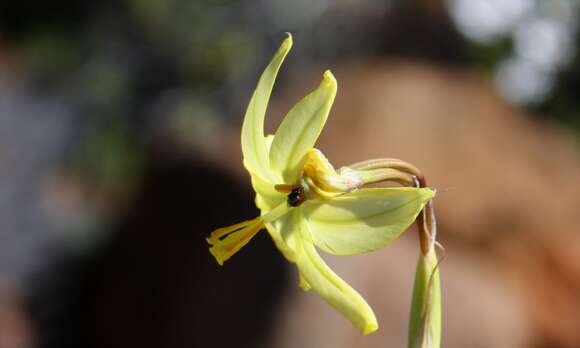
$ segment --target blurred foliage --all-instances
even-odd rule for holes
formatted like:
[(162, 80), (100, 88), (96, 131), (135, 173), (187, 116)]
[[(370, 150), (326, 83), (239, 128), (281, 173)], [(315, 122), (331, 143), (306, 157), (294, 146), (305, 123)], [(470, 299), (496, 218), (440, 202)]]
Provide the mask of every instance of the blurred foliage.
[(580, 3), (573, 0), (556, 0), (547, 2), (539, 0), (519, 0), (511, 2), (505, 2), (493, 0), (449, 0), (447, 3), (450, 16), (458, 28), (468, 40), (470, 65), (483, 68), (495, 77), (495, 83), (500, 94), (515, 103), (524, 106), (537, 115), (555, 119), (580, 134), (580, 104), (574, 96), (576, 88), (580, 83), (578, 49), (580, 41), (579, 22)]
[[(245, 101), (265, 60), (285, 31), (292, 31), (299, 43), (294, 53), (300, 57), (287, 67), (288, 73), (296, 72), (305, 65), (323, 62), (326, 67), (337, 61), (364, 55), (392, 55), (425, 59), (441, 64), (481, 68), (491, 74), (514, 50), (513, 39), (507, 34), (495, 40), (479, 42), (462, 37), (449, 14), (449, 6), (460, 1), (388, 1), (368, 0), (357, 2), (344, 0), (333, 2), (302, 0), (292, 2), (276, 1), (247, 2), (228, 0), (143, 0), (84, 2), (72, 0), (57, 0), (52, 2), (34, 3), (7, 1), (0, 3), (0, 42), (10, 51), (18, 70), (41, 91), (63, 95), (75, 105), (77, 135), (71, 145), (71, 159), (81, 159), (83, 167), (139, 174), (124, 160), (114, 160), (115, 156), (133, 157), (142, 159), (143, 149), (159, 131), (174, 131), (177, 138), (199, 137), (218, 130), (217, 124), (234, 120), (239, 123)], [(530, 109), (559, 120), (580, 131), (578, 112), (580, 101), (574, 96), (580, 81), (580, 62), (576, 54), (574, 60), (558, 73), (555, 86), (543, 102), (530, 104)], [(95, 151), (112, 151), (110, 155), (93, 156)], [(111, 162), (102, 167), (101, 160), (106, 157)], [(122, 144), (120, 154), (112, 154), (120, 149), (111, 143)], [(108, 168), (115, 165), (121, 166), (114, 170)]]
[(493, 44), (474, 43), (476, 42), (469, 43), (469, 60), (476, 66), (491, 74), (501, 61), (506, 58), (507, 54), (513, 50), (513, 41), (508, 38), (504, 38)]
[[(576, 54), (572, 63), (558, 74), (557, 83), (550, 96), (541, 104), (531, 109), (542, 115), (548, 115), (558, 120), (575, 131), (580, 137), (580, 101), (577, 94), (580, 89), (580, 55)], [(576, 34), (577, 39), (580, 43), (580, 35)]]
[(139, 148), (131, 141), (126, 128), (120, 125), (115, 124), (98, 131), (94, 131), (88, 135), (86, 141), (78, 151), (78, 157), (74, 162), (78, 169), (91, 178), (90, 182), (110, 188), (122, 183), (123, 187), (119, 187), (118, 190), (125, 191), (131, 191), (137, 183), (134, 178), (140, 178), (143, 167), (143, 156)]

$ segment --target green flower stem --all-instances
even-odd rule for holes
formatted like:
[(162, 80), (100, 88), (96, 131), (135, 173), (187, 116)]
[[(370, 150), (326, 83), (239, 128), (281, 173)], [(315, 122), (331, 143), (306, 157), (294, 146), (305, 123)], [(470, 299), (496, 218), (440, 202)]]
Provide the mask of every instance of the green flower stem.
[(420, 253), (417, 265), (410, 317), (408, 343), (408, 348), (439, 348), (441, 336), (441, 295), (440, 282), (438, 268), (439, 260), (438, 262), (434, 247), (426, 254)]
[(420, 243), (421, 251), (423, 255), (427, 255), (435, 246), (436, 242), (436, 223), (433, 205), (433, 201), (429, 201), (425, 206), (418, 216), (416, 222), (418, 229), (419, 239)]
[[(408, 345), (409, 348), (439, 348), (441, 337), (441, 294), (439, 274), (438, 269), (440, 260), (437, 259), (436, 248), (437, 244), (436, 239), (436, 223), (433, 202), (429, 201), (425, 206), (423, 210), (418, 217), (417, 220), (421, 250), (416, 270), (410, 317)], [(419, 186), (424, 183), (418, 183)]]

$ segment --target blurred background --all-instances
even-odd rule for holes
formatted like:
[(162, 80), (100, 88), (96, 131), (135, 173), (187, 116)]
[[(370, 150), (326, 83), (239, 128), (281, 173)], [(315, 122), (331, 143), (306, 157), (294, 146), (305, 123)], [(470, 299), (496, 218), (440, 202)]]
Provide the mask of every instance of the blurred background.
[(280, 73), (267, 118), (267, 130), (272, 133), (290, 106), (316, 86), (325, 68), (331, 68), (340, 84), (337, 100), (318, 145), (337, 167), (373, 157), (397, 157), (418, 165), (436, 190), (440, 240), (447, 252), (441, 268), (443, 289), (443, 347), (580, 347), (580, 145), (580, 107), (579, 4), (572, 0), (458, 0), (412, 1), (346, 0), (246, 1), (146, 0), (100, 1), (56, 0), (48, 2), (0, 1), (0, 348), (64, 347), (404, 347), (417, 246), (413, 229), (383, 251), (354, 257), (326, 258), (338, 274), (363, 294), (375, 310), (381, 327), (377, 333), (364, 338), (316, 295), (299, 290), (295, 268), (283, 260), (266, 233), (262, 233), (221, 269), (208, 252), (205, 237), (215, 228), (250, 218), (257, 214), (248, 177), (242, 166), (239, 134), (244, 110), (261, 72), (287, 32), (293, 32), (295, 45)]

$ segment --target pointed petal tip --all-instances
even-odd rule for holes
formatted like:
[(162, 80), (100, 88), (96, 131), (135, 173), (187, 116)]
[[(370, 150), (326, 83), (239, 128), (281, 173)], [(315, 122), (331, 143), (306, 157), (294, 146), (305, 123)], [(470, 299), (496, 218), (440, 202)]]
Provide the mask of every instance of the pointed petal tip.
[(303, 291), (307, 292), (311, 290), (311, 287), (309, 283), (304, 279), (302, 275), (300, 275), (299, 278), (299, 286)]
[(264, 119), (271, 94), (278, 72), (286, 56), (290, 51), (292, 44), (292, 36), (288, 34), (283, 41), (265, 69), (262, 73), (248, 105), (245, 114), (241, 132), (241, 142), (244, 161), (244, 165), (251, 175), (256, 175), (267, 181), (272, 180), (269, 170), (267, 146), (264, 139), (263, 128)]
[(436, 194), (436, 190), (433, 189), (428, 187), (424, 187), (426, 188), (422, 188), (423, 192), (425, 193), (426, 199), (427, 200), (434, 198)]
[(285, 33), (286, 37), (282, 43), (280, 48), (286, 51), (290, 50), (293, 44), (293, 38), (291, 33), (287, 32)]
[(364, 336), (366, 336), (375, 332), (378, 330), (378, 324), (375, 320), (374, 322), (369, 323), (363, 328), (362, 332)]
[(326, 70), (323, 75), (323, 79), (322, 83), (325, 84), (330, 85), (335, 87), (337, 84), (337, 82), (334, 76), (330, 70)]

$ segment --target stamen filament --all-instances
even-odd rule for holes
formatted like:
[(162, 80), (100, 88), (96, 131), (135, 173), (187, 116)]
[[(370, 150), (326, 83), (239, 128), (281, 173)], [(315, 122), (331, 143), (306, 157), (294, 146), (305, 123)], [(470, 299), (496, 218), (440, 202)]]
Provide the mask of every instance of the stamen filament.
[(423, 254), (426, 255), (434, 248), (437, 243), (436, 239), (437, 227), (433, 204), (431, 199), (425, 206), (417, 218), (416, 222), (418, 227), (421, 247)]
[(295, 185), (283, 184), (278, 184), (274, 186), (275, 190), (282, 193), (290, 193), (295, 187)]

